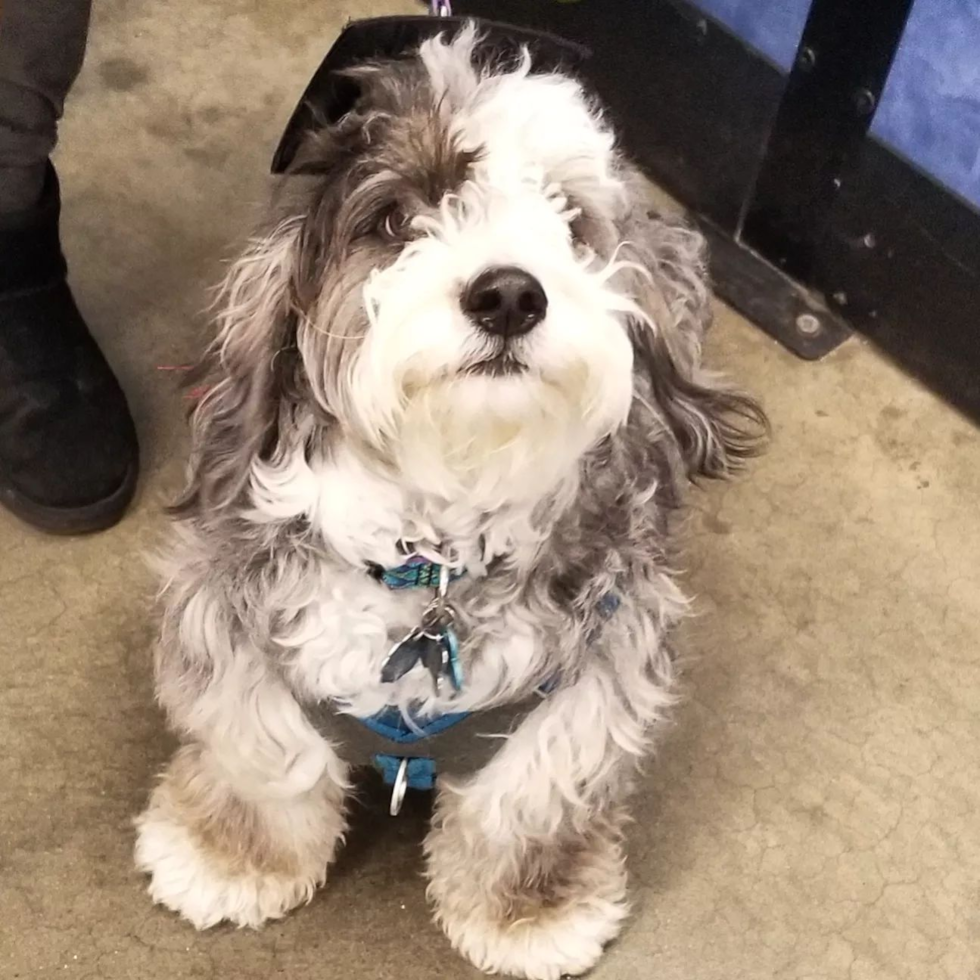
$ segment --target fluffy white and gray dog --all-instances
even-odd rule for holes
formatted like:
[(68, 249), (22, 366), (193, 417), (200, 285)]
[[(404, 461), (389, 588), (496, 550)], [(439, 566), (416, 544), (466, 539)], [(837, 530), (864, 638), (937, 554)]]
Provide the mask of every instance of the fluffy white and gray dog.
[[(157, 694), (182, 742), (138, 820), (137, 863), (151, 877), (150, 896), (204, 929), (223, 920), (254, 927), (312, 898), (343, 840), (350, 767), (344, 744), (315, 723), (315, 707), (364, 720), (397, 708), (415, 724), (525, 704), (481, 768), (440, 778), (425, 850), (429, 897), (437, 920), (455, 947), (481, 969), (547, 980), (588, 970), (620, 928), (627, 911), (622, 832), (631, 780), (674, 696), (669, 634), (686, 607), (674, 576), (669, 528), (685, 485), (699, 476), (725, 476), (752, 450), (765, 418), (755, 404), (701, 366), (702, 335), (710, 315), (700, 235), (650, 210), (641, 176), (617, 151), (614, 135), (580, 83), (562, 72), (536, 73), (529, 59), (488, 65), (474, 29), (428, 40), (409, 57), (362, 65), (350, 73), (361, 93), (350, 113), (310, 134), (277, 197), (270, 223), (232, 266), (223, 288), (205, 392), (193, 412), (193, 449), (187, 488), (177, 506), (164, 590), (165, 613), (156, 658)], [(403, 567), (408, 551), (451, 573), (452, 650), (436, 629), (439, 663), (405, 663), (397, 677), (385, 672), (400, 639), (417, 631), (433, 601), (431, 589), (391, 588), (382, 571)], [(447, 658), (463, 677), (458, 684), (440, 683)]]

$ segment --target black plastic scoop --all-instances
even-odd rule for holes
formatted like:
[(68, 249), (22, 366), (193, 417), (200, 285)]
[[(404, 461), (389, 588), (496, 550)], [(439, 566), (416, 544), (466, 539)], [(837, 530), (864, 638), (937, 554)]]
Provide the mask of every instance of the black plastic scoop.
[(309, 82), (282, 135), (272, 163), (272, 173), (281, 174), (288, 170), (306, 134), (319, 125), (335, 123), (353, 108), (359, 93), (356, 82), (337, 73), (366, 61), (397, 58), (413, 53), (422, 42), (440, 33), (456, 34), (466, 23), (475, 22), (483, 39), (474, 56), (479, 60), (517, 59), (525, 45), (531, 54), (533, 69), (540, 71), (551, 71), (562, 67), (573, 68), (587, 59), (591, 53), (588, 48), (549, 33), (474, 18), (419, 16), (391, 16), (351, 22), (344, 28)]

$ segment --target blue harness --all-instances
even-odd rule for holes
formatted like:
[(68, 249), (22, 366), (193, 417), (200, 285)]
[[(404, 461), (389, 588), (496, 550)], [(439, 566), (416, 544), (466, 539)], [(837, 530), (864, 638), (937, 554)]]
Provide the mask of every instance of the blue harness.
[[(440, 762), (452, 770), (473, 771), (489, 761), (504, 737), (557, 685), (554, 679), (521, 701), (475, 712), (452, 712), (423, 719), (405, 716), (398, 706), (389, 706), (369, 717), (357, 717), (337, 711), (328, 701), (308, 710), (312, 721), (325, 736), (342, 744), (356, 757), (349, 760), (369, 762), (392, 789), (391, 813), (397, 813), (406, 789), (433, 790)], [(432, 608), (454, 613), (444, 596), (449, 584), (466, 574), (417, 555), (409, 556), (402, 565), (389, 569), (371, 566), (371, 575), (392, 590), (421, 588), (436, 589), (436, 597), (423, 615), (423, 623), (392, 649), (382, 673), (384, 681), (390, 663), (399, 661), (400, 676), (420, 662), (430, 668), (437, 683), (445, 675), (457, 690), (463, 681), (452, 615), (443, 618), (427, 633), (426, 618)], [(609, 592), (599, 601), (599, 612), (607, 619), (620, 607), (620, 597)], [(450, 740), (442, 736), (459, 725), (466, 730), (466, 735), (452, 734)], [(438, 663), (428, 661), (432, 649), (442, 658)]]
[[(389, 706), (373, 716), (359, 719), (372, 732), (399, 746), (410, 745), (443, 732), (469, 717), (470, 712), (458, 712), (432, 717), (426, 720), (406, 719), (399, 707)], [(375, 568), (373, 572), (380, 582), (395, 591), (418, 588), (440, 589), (461, 578), (466, 572), (442, 565), (414, 553), (402, 565), (389, 569)], [(373, 762), (386, 784), (394, 786), (401, 769), (408, 788), (431, 790), (435, 785), (436, 765), (432, 758), (416, 756), (409, 758), (383, 753), (374, 753)], [(443, 633), (449, 672), (457, 689), (462, 685), (462, 674), (458, 656), (458, 641), (450, 623)], [(408, 638), (393, 649), (389, 661), (409, 642)]]
[[(468, 718), (471, 712), (450, 713), (433, 717), (423, 722), (413, 721), (410, 726), (398, 706), (389, 706), (373, 716), (358, 719), (363, 725), (376, 734), (400, 746), (407, 746), (442, 733)], [(408, 788), (427, 790), (434, 788), (436, 772), (435, 759), (423, 756), (399, 756), (377, 752), (373, 757), (373, 763), (387, 785), (393, 786), (401, 764), (407, 759), (406, 775)]]

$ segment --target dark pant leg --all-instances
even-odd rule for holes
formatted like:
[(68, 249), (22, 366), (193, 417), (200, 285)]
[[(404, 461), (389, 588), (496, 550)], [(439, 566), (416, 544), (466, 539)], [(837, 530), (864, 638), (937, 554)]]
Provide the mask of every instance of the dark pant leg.
[(62, 115), (64, 100), (82, 64), (88, 30), (91, 0), (0, 0), (0, 213), (31, 207), (40, 196), (45, 174), (45, 163), (56, 142), (58, 121)]

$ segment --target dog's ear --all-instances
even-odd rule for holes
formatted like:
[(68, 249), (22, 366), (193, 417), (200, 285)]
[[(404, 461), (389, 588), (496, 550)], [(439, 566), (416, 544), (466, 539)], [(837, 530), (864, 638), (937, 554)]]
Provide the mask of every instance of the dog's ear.
[(299, 311), (295, 287), (300, 225), (296, 218), (280, 223), (273, 231), (252, 241), (244, 253), (232, 265), (220, 287), (215, 305), (218, 332), (192, 382), (199, 397), (191, 415), (192, 447), (187, 488), (172, 509), (179, 516), (218, 511), (236, 502), (247, 486), (254, 459), (270, 457), (276, 450), (281, 413), (285, 407), (288, 372), (295, 369), (295, 334)]
[(663, 217), (651, 208), (642, 185), (637, 187), (630, 215), (619, 230), (623, 245), (619, 256), (630, 264), (631, 290), (637, 313), (629, 323), (636, 371), (641, 377), (638, 395), (646, 389), (677, 442), (690, 478), (723, 476), (735, 471), (743, 460), (759, 453), (768, 433), (768, 419), (759, 404), (701, 366), (702, 340), (711, 318), (710, 296), (707, 289), (703, 237), (679, 220)]

